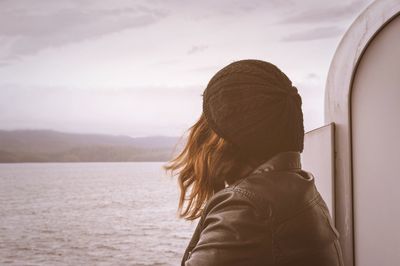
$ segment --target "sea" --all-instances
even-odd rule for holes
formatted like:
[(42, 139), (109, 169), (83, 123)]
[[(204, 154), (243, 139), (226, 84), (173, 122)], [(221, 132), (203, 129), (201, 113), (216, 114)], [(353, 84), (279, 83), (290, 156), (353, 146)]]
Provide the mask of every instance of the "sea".
[(130, 163), (46, 163), (0, 164), (0, 265), (86, 265), (127, 265), (144, 266), (179, 265), (185, 249), (198, 221), (189, 222), (178, 218), (177, 209), (179, 190), (176, 178), (166, 174), (162, 167), (165, 163), (157, 162), (134, 162)]

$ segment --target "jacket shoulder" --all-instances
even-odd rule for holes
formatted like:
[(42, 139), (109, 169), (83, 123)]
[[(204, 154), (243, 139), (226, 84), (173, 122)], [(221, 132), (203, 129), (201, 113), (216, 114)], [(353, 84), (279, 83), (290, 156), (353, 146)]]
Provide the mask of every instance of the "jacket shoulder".
[(313, 182), (308, 179), (302, 180), (296, 173), (282, 172), (271, 173), (264, 175), (256, 175), (250, 176), (233, 185), (218, 192), (207, 202), (195, 233), (193, 244), (188, 249), (182, 264), (187, 266), (200, 265), (269, 265), (273, 263), (282, 263), (286, 265), (342, 265), (337, 232), (334, 227), (325, 203), (316, 190)]
[(262, 173), (252, 174), (232, 185), (232, 189), (242, 194), (246, 194), (259, 209), (263, 209), (267, 208), (270, 216), (273, 216), (277, 220), (289, 218), (299, 210), (306, 208), (311, 204), (317, 200), (320, 196), (315, 186), (313, 174), (305, 171), (301, 170), (297, 172), (293, 171), (271, 171)]
[[(265, 246), (272, 244), (270, 237), (271, 233), (267, 217), (259, 211), (251, 196), (237, 189), (231, 187), (224, 189), (213, 195), (205, 207), (199, 223), (199, 230), (198, 241), (190, 252), (184, 265), (244, 265), (264, 265), (258, 263), (264, 262), (272, 257), (272, 248)], [(269, 250), (271, 254), (268, 254)]]
[(224, 208), (228, 207), (232, 208), (235, 206), (244, 206), (255, 213), (253, 214), (263, 219), (268, 218), (271, 214), (266, 200), (253, 190), (245, 187), (239, 186), (231, 186), (221, 190), (212, 196), (206, 205), (204, 209), (203, 216), (207, 216), (210, 212), (214, 211), (219, 208)]
[(290, 171), (273, 171), (262, 174), (252, 175), (234, 185), (232, 189), (243, 191), (253, 197), (253, 201), (269, 207), (270, 211), (271, 225), (274, 241), (278, 246), (276, 247), (280, 254), (274, 254), (279, 257), (278, 262), (287, 265), (342, 265), (341, 251), (339, 241), (339, 235), (335, 227), (326, 204), (316, 188), (313, 177), (310, 173), (303, 171), (296, 172)]

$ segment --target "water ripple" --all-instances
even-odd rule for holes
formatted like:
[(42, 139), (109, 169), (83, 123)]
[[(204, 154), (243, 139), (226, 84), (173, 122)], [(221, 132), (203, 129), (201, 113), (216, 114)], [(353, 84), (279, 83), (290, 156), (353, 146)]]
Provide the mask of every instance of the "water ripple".
[(77, 164), (0, 164), (0, 193), (1, 197), (0, 212), (0, 265), (135, 265), (158, 266), (179, 265), (181, 257), (194, 229), (195, 224), (176, 219), (176, 205), (178, 198), (178, 192), (175, 180), (164, 176), (160, 163), (79, 163)]

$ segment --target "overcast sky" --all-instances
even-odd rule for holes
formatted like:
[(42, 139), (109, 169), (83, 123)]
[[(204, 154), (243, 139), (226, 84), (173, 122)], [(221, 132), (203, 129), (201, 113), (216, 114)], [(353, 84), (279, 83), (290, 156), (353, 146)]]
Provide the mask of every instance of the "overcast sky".
[(287, 74), (302, 95), (306, 131), (323, 125), (324, 88), (329, 65), (339, 41), (349, 26), (372, 0), (295, 0), (189, 1), (147, 0), (143, 1), (55, 0), (1, 0), (0, 5), (0, 129), (51, 129), (70, 132), (118, 134), (134, 136), (163, 135), (179, 136), (197, 120), (201, 113), (202, 93), (209, 80), (219, 69), (236, 60), (252, 58), (272, 62)]

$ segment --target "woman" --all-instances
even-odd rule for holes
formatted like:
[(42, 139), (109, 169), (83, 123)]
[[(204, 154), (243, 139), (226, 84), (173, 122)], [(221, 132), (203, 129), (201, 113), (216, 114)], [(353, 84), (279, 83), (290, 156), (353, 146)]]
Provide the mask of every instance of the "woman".
[(198, 122), (191, 128), (187, 143), (183, 150), (166, 168), (178, 174), (181, 192), (179, 204), (180, 216), (189, 220), (200, 218), (198, 225), (182, 259), (182, 265), (190, 266), (227, 265), (316, 265), (320, 266), (343, 265), (337, 231), (334, 227), (326, 205), (315, 187), (313, 176), (301, 169), (300, 154), (303, 150), (304, 130), (300, 96), (288, 77), (273, 64), (258, 60), (242, 60), (230, 64), (216, 73), (207, 86), (203, 95), (203, 112)]

